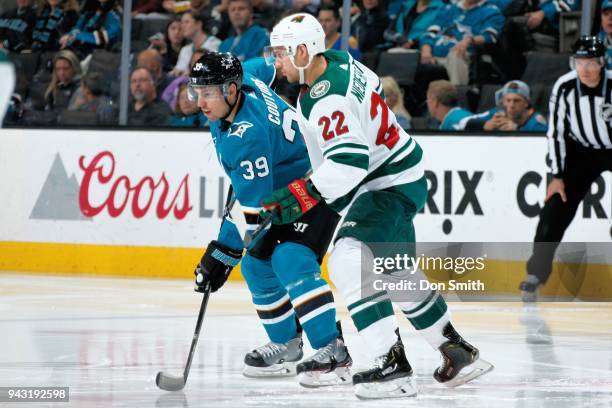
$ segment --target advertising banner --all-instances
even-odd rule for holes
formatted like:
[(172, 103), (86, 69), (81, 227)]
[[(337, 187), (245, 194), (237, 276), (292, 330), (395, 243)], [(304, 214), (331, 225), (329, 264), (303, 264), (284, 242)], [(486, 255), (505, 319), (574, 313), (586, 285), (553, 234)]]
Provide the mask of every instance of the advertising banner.
[[(129, 273), (161, 275), (178, 261), (183, 269), (197, 261), (207, 243), (216, 238), (229, 183), (218, 162), (209, 132), (57, 130), (3, 130), (0, 139), (0, 194), (4, 198), (0, 216), (0, 247), (3, 253), (0, 269), (45, 271), (49, 270)], [(480, 242), (488, 259), (524, 261), (530, 254), (530, 245), (519, 245), (520, 251), (486, 243), (530, 243), (533, 239), (547, 184), (547, 146), (545, 137), (427, 136), (415, 136), (423, 148), (430, 195), (424, 208), (415, 220), (417, 242), (442, 243)], [(612, 176), (609, 172), (601, 175), (591, 187), (563, 239), (567, 242), (591, 242), (610, 243), (612, 231)], [(602, 264), (609, 263), (609, 256), (603, 253)], [(27, 254), (36, 251), (36, 258), (30, 261)]]

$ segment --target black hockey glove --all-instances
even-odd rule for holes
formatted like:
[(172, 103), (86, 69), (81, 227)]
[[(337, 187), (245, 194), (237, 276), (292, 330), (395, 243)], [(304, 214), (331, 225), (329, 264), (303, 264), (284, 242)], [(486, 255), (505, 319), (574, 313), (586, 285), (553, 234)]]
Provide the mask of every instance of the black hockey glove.
[(204, 293), (209, 285), (213, 293), (223, 286), (232, 270), (240, 261), (242, 257), (242, 251), (236, 251), (225, 246), (213, 239), (209, 244), (194, 272), (196, 277), (195, 282), (195, 291)]

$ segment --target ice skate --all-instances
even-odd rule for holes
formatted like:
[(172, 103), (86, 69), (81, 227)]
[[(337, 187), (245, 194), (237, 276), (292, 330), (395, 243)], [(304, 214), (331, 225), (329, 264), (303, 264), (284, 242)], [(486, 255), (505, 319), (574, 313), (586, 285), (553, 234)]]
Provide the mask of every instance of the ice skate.
[(387, 354), (380, 357), (376, 360), (376, 367), (363, 372), (357, 373), (353, 376), (353, 383), (356, 385), (355, 390), (355, 395), (361, 399), (399, 398), (416, 396), (417, 390), (412, 374), (412, 369), (406, 357), (402, 341), (398, 340), (391, 348)]
[(442, 364), (433, 374), (434, 378), (439, 382), (448, 387), (455, 387), (464, 384), (489, 372), (494, 368), (492, 364), (480, 358), (478, 349), (466, 342), (454, 329), (450, 322), (444, 327), (444, 336), (450, 340), (441, 345), (439, 349), (442, 354)]
[(344, 343), (342, 338), (338, 337), (325, 346), (318, 350), (313, 356), (298, 364), (297, 368), (297, 372), (300, 377), (299, 384), (305, 387), (312, 388), (325, 386), (344, 385), (351, 385), (350, 370), (352, 364), (352, 360)]
[(244, 359), (245, 365), (243, 372), (244, 376), (252, 378), (267, 378), (296, 376), (296, 366), (303, 356), (303, 343), (301, 333), (285, 344), (271, 342), (256, 349), (247, 354)]
[(527, 275), (524, 281), (522, 281), (519, 287), (521, 293), (522, 301), (528, 303), (537, 301), (538, 293), (539, 289), (542, 285), (537, 277), (533, 275)]

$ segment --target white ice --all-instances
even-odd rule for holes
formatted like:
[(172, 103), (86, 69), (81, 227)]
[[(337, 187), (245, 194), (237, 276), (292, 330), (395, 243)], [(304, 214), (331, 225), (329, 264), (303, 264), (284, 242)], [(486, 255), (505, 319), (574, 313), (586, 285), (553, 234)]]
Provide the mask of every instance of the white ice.
[[(230, 283), (211, 297), (188, 382), (183, 392), (171, 393), (157, 389), (154, 380), (158, 370), (180, 375), (187, 356), (201, 298), (192, 288), (190, 281), (59, 277), (36, 275), (1, 274), (0, 279), (0, 386), (70, 386), (70, 402), (49, 404), (9, 403), (0, 406), (21, 407), (278, 407), (457, 407), (516, 408), (539, 407), (564, 408), (612, 406), (612, 303), (548, 303), (527, 311), (520, 303), (450, 303), (455, 325), (464, 337), (479, 348), (482, 356), (495, 365), (495, 370), (481, 379), (457, 389), (448, 389), (436, 384), (431, 375), (439, 362), (439, 355), (417, 335), (406, 320), (398, 314), (403, 339), (417, 378), (419, 393), (417, 398), (379, 402), (362, 402), (353, 397), (351, 386), (318, 390), (300, 388), (295, 378), (276, 380), (245, 379), (241, 374), (244, 353), (267, 341), (243, 284)], [(338, 307), (348, 345), (357, 367), (366, 369), (370, 363), (343, 304), (339, 300)]]

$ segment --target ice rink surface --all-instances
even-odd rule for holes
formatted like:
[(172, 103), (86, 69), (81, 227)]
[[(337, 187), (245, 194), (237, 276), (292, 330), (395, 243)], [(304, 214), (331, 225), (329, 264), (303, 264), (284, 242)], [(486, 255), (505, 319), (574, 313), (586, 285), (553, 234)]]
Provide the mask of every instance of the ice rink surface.
[[(549, 303), (525, 310), (521, 303), (450, 303), (455, 325), (464, 337), (479, 348), (482, 356), (495, 365), (495, 370), (481, 379), (457, 389), (447, 389), (437, 384), (430, 375), (439, 363), (439, 357), (399, 314), (401, 333), (420, 388), (418, 398), (365, 402), (355, 399), (350, 386), (313, 390), (300, 387), (295, 378), (276, 380), (252, 380), (241, 375), (244, 354), (267, 341), (243, 284), (229, 283), (211, 297), (188, 383), (181, 393), (168, 393), (155, 388), (155, 374), (161, 370), (180, 375), (187, 356), (201, 299), (192, 289), (191, 281), (164, 280), (83, 278), (9, 274), (0, 274), (0, 386), (70, 386), (70, 403), (0, 403), (8, 407), (289, 407), (425, 407), (542, 408), (612, 407), (612, 303)], [(370, 363), (343, 304), (338, 301), (339, 315), (342, 319), (347, 344), (358, 368), (367, 368)]]

